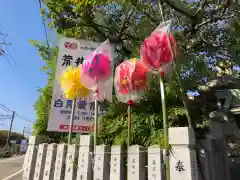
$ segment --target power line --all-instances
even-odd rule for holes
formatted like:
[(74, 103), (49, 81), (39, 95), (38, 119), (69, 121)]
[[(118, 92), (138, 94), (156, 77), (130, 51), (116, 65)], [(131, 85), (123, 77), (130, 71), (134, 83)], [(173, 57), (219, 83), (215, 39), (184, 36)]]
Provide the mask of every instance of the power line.
[[(15, 66), (10, 63), (15, 61), (12, 60), (12, 61), (8, 58), (11, 57), (7, 54), (3, 57), (5, 57), (8, 63), (12, 69), (14, 73), (15, 74), (17, 79), (20, 81), (24, 82), (24, 78), (23, 78), (22, 74), (18, 73), (20, 74), (16, 73), (21, 71), (17, 71), (17, 67), (14, 67)], [(16, 64), (14, 65), (16, 66)]]
[(12, 110), (10, 110), (4, 106), (3, 107), (0, 103), (0, 108), (5, 111), (7, 112), (11, 112), (12, 114)]
[(18, 114), (16, 114), (16, 116), (25, 121), (32, 123), (34, 123), (34, 122)]
[(2, 104), (0, 104), (1, 108), (3, 108), (11, 112), (13, 112), (13, 110), (9, 109), (9, 108)]
[(11, 117), (11, 115), (0, 115), (0, 121), (3, 120), (12, 118)]
[[(8, 34), (4, 33), (1, 30), (1, 24), (0, 26), (0, 60), (3, 59), (7, 62), (17, 79), (18, 81), (22, 81), (23, 84), (24, 82), (24, 76), (19, 72), (21, 72), (19, 69), (19, 63), (18, 59), (14, 58), (14, 56), (12, 56), (11, 50), (7, 47), (9, 46), (11, 47), (13, 52), (14, 52), (14, 48), (12, 44), (10, 38), (9, 40)], [(48, 49), (50, 49), (50, 45), (48, 39), (47, 29), (46, 24), (43, 17), (41, 17), (42, 21), (42, 22), (44, 29), (45, 36)], [(40, 10), (41, 10), (42, 6), (42, 4), (40, 0), (38, 1)], [(34, 88), (36, 88), (35, 86)]]
[[(34, 122), (17, 113), (15, 111), (15, 117), (16, 116), (21, 119), (27, 122), (34, 123)], [(14, 111), (9, 108), (6, 106), (2, 104), (0, 104), (0, 108), (2, 109), (6, 109), (5, 110), (10, 112), (14, 112)]]
[(18, 79), (19, 76), (17, 74), (17, 70), (15, 66), (14, 68), (14, 65), (10, 62), (12, 61), (8, 58), (7, 54), (4, 54), (3, 58), (4, 57), (6, 59), (8, 64)]
[(11, 51), (8, 47), (10, 46), (14, 52), (14, 50), (13, 45), (11, 41), (8, 36), (8, 34), (4, 34), (1, 30), (0, 28), (0, 36), (2, 36), (3, 37), (0, 42), (0, 48), (2, 51), (1, 56), (5, 58), (7, 61), (7, 62), (17, 77), (19, 77), (16, 72), (19, 68), (19, 61), (18, 61), (11, 55)]
[[(7, 61), (8, 64), (16, 77), (17, 80), (23, 84), (27, 81), (24, 81), (25, 78), (24, 77), (20, 70), (19, 63), (19, 61), (11, 55), (11, 51), (7, 48), (8, 46), (12, 47), (13, 51), (14, 50), (12, 44), (10, 45), (6, 45), (6, 47), (4, 50), (1, 44), (0, 45), (0, 60), (3, 59), (6, 61)], [(35, 89), (37, 88), (35, 87), (34, 87)]]
[[(11, 46), (11, 42), (10, 44), (7, 44), (3, 43), (5, 44), (0, 44), (0, 50), (2, 50), (1, 57), (5, 59), (15, 75), (18, 80), (23, 80), (22, 76), (20, 75), (22, 74), (16, 73), (21, 71), (18, 71), (19, 67), (17, 62), (15, 58), (13, 58), (10, 54), (10, 52), (6, 52), (6, 48), (4, 51), (3, 45), (7, 46), (5, 47)], [(9, 51), (8, 48), (7, 50)]]
[[(10, 53), (6, 53), (6, 55), (10, 58), (17, 68), (19, 68), (19, 63)], [(8, 51), (10, 52), (10, 49), (9, 51), (8, 46), (6, 46)], [(9, 46), (14, 47), (12, 45)]]
[[(48, 37), (46, 25), (44, 18), (41, 16), (42, 22), (44, 29), (44, 30), (46, 41), (48, 48), (50, 48), (49, 41), (48, 42)], [(40, 10), (41, 12), (42, 5), (41, 0), (38, 0)]]
[[(2, 45), (0, 41), (0, 49), (2, 49), (4, 53), (1, 55), (6, 58), (8, 63), (16, 75), (16, 72), (19, 68), (19, 63), (18, 59), (14, 58), (11, 54), (12, 54), (11, 51), (12, 49), (14, 55), (15, 53), (14, 47), (13, 45), (10, 38), (9, 37), (7, 33), (3, 33), (1, 30), (1, 25), (0, 28), (0, 36), (4, 37), (1, 40), (3, 41)], [(11, 49), (11, 50), (8, 48), (10, 45)], [(4, 46), (6, 48), (3, 48), (3, 44)]]
[[(24, 77), (20, 70), (19, 64), (19, 60), (13, 56), (11, 55), (15, 53), (14, 47), (8, 35), (8, 34), (2, 32), (0, 28), (0, 57), (0, 58), (6, 60), (8, 64), (16, 77), (18, 81), (22, 81), (23, 84), (24, 82)], [(7, 47), (11, 47), (11, 51), (10, 48)], [(1, 43), (2, 40), (3, 43)], [(0, 27), (1, 29), (1, 25)], [(1, 38), (2, 37), (4, 38)]]

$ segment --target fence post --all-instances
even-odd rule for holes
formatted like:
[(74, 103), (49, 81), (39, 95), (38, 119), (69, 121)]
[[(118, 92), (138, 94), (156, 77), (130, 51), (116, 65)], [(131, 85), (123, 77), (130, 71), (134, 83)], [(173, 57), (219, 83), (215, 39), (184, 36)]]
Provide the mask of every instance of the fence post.
[(147, 172), (146, 165), (146, 156), (145, 149), (142, 147), (138, 145), (133, 145), (128, 148), (128, 164), (127, 162), (128, 170), (128, 179), (131, 180), (145, 180), (146, 178), (146, 170)]
[(153, 145), (155, 146), (150, 146), (148, 149), (148, 180), (162, 180), (163, 178), (163, 174), (164, 164), (162, 164), (163, 160), (163, 152), (158, 145)]
[(54, 171), (55, 162), (56, 158), (57, 150), (57, 144), (53, 143), (54, 144), (49, 144), (47, 148), (47, 153), (45, 165), (43, 176), (43, 180), (51, 180), (53, 179)]
[(72, 144), (67, 146), (69, 147), (68, 148), (66, 157), (65, 166), (66, 164), (65, 169), (65, 178), (63, 179), (68, 180), (76, 180), (77, 170), (77, 166), (78, 152), (79, 148), (78, 150), (78, 145)]
[(92, 153), (93, 149), (92, 136), (88, 135), (80, 135), (80, 143), (79, 154), (78, 163), (77, 176), (77, 180), (92, 180), (93, 175), (92, 158), (91, 151)]
[(169, 128), (169, 142), (172, 148), (171, 147), (170, 158), (170, 179), (173, 180), (198, 180), (198, 170), (197, 163), (196, 152), (195, 148), (193, 148), (195, 144), (195, 137), (194, 132), (191, 128), (185, 127), (178, 127), (176, 128)]
[(106, 145), (98, 145), (96, 148), (96, 154), (94, 160), (95, 164), (94, 165), (94, 176), (93, 180), (109, 180), (110, 161), (110, 147)]
[[(211, 168), (215, 166), (212, 163), (212, 149), (211, 144), (209, 140), (210, 139), (203, 139), (198, 141), (204, 147), (199, 149), (198, 150), (200, 155), (199, 159), (200, 161), (200, 165), (204, 174), (203, 180), (214, 180), (214, 178), (211, 173), (212, 173), (215, 168)], [(201, 175), (200, 176), (201, 178)]]
[(47, 149), (48, 144), (44, 143), (42, 145), (41, 143), (38, 147), (38, 150), (36, 163), (35, 167), (34, 180), (42, 180), (43, 178), (43, 174), (46, 157)]
[(36, 147), (34, 147), (38, 145), (42, 142), (47, 138), (43, 136), (30, 136), (29, 139), (29, 143), (28, 148), (26, 154), (24, 158), (23, 171), (23, 180), (33, 180), (34, 176), (35, 166), (36, 162), (37, 152), (38, 151)]
[(111, 147), (111, 154), (110, 171), (110, 180), (122, 180), (126, 179), (126, 173), (124, 161), (124, 156), (125, 156), (123, 151), (123, 147), (121, 146), (116, 145)]
[(64, 180), (65, 167), (65, 163), (67, 151), (67, 145), (65, 144), (58, 144), (57, 147), (57, 152), (55, 164), (54, 175), (54, 180)]

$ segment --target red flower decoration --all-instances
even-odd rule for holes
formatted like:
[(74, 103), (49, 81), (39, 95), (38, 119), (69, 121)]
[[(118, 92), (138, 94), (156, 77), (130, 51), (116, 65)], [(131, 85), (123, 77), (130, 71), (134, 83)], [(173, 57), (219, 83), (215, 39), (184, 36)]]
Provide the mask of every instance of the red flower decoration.
[(153, 70), (158, 70), (160, 69), (162, 65), (171, 63), (176, 56), (176, 45), (173, 37), (171, 33), (169, 34), (169, 38), (172, 48), (173, 52), (173, 56), (172, 56), (170, 47), (168, 41), (167, 36), (167, 32), (163, 31), (160, 32), (156, 31), (151, 34), (147, 39), (145, 39), (142, 45), (140, 50), (141, 60), (142, 64), (146, 67)]
[(115, 88), (118, 94), (127, 94), (136, 93), (141, 90), (143, 90), (146, 88), (147, 82), (147, 69), (143, 67), (141, 63), (139, 61), (132, 59), (134, 60), (129, 60), (125, 61), (118, 66), (117, 67), (115, 73)]

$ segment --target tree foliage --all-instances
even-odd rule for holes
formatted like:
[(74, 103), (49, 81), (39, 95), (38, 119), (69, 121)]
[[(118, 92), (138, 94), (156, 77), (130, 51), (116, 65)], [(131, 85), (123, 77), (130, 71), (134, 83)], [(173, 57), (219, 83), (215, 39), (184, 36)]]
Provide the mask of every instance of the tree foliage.
[[(217, 62), (230, 58), (228, 51), (229, 47), (239, 43), (239, 5), (235, 4), (231, 0), (223, 1), (187, 1), (162, 0), (165, 19), (171, 19), (173, 32), (177, 41), (180, 55), (177, 61), (181, 67), (180, 70), (185, 80), (184, 87), (187, 89), (189, 85), (193, 87), (200, 83), (206, 83), (206, 78), (213, 75), (212, 70)], [(69, 37), (82, 38), (97, 41), (102, 41), (108, 38), (116, 47), (120, 60), (130, 57), (139, 56), (139, 47), (143, 39), (162, 21), (158, 6), (158, 0), (146, 0), (142, 1), (132, 0), (123, 1), (119, 0), (114, 1), (86, 0), (82, 1), (60, 0), (47, 0), (46, 5), (47, 9), (42, 11), (43, 16), (50, 21), (49, 26), (56, 28), (57, 32)]]
[[(180, 81), (184, 90), (194, 89), (198, 84), (203, 84), (212, 77), (216, 76), (216, 66), (220, 63), (227, 60), (231, 63), (231, 67), (237, 63), (231, 58), (229, 51), (230, 47), (240, 42), (240, 26), (239, 22), (240, 18), (239, 14), (240, 6), (236, 4), (232, 0), (212, 1), (207, 0), (199, 1), (188, 1), (162, 0), (164, 18), (168, 20), (171, 19), (172, 26), (172, 30), (178, 45), (178, 57), (176, 60), (177, 65), (175, 70), (180, 74)], [(42, 15), (48, 22), (49, 27), (55, 28), (57, 33), (68, 37), (79, 38), (96, 41), (103, 41), (107, 39), (116, 46), (117, 61), (116, 65), (127, 58), (139, 56), (139, 48), (143, 39), (149, 35), (157, 26), (163, 20), (159, 10), (159, 4), (157, 0), (145, 0), (141, 1), (135, 0), (51, 0), (44, 0), (45, 6), (42, 10)], [(152, 83), (151, 87), (141, 103), (136, 105), (134, 109), (133, 137), (135, 143), (142, 144), (161, 143), (162, 139), (161, 132), (162, 126), (160, 97), (157, 78)], [(108, 113), (102, 117), (101, 126), (100, 139), (105, 142), (110, 143), (121, 143), (126, 140), (126, 106), (116, 101), (110, 104)], [(53, 77), (54, 68), (50, 62), (54, 62), (53, 57), (45, 58), (48, 51), (35, 42), (34, 45), (43, 52), (42, 56), (46, 64), (44, 71), (48, 73), (49, 79), (47, 86), (41, 90), (39, 99), (36, 103), (35, 107), (37, 111), (38, 119), (36, 126), (39, 132), (45, 132), (51, 98), (51, 92)], [(183, 126), (187, 123), (177, 80), (175, 74), (170, 74), (167, 79), (166, 88), (169, 119), (170, 125), (175, 126)], [(190, 115), (197, 123), (204, 119), (200, 113), (193, 113)], [(195, 109), (191, 106), (191, 113)]]
[(36, 114), (36, 121), (33, 126), (34, 134), (48, 134), (46, 130), (47, 130), (47, 126), (48, 122), (51, 103), (52, 93), (55, 74), (55, 65), (57, 54), (57, 48), (49, 49), (43, 44), (40, 43), (36, 41), (30, 41), (30, 43), (36, 47), (38, 52), (45, 64), (45, 65), (41, 67), (41, 69), (47, 76), (47, 83), (45, 87), (41, 88), (38, 90), (39, 94), (39, 96), (37, 100), (34, 105), (34, 107)]

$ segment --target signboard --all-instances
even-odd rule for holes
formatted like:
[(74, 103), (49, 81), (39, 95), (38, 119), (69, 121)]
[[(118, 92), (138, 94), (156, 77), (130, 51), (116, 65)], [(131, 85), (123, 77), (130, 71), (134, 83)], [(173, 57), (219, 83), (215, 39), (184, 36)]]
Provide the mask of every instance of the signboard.
[[(83, 40), (77, 40), (69, 38), (61, 38), (59, 44), (59, 50), (56, 68), (55, 80), (52, 99), (51, 109), (48, 124), (48, 131), (68, 132), (69, 127), (69, 123), (71, 114), (72, 100), (64, 98), (62, 91), (59, 84), (57, 80), (63, 72), (68, 66), (78, 67), (89, 54), (93, 52), (100, 44), (94, 42)], [(93, 130), (94, 116), (94, 107), (93, 92), (92, 91), (87, 98), (82, 99), (78, 99), (76, 103), (76, 108), (74, 120), (72, 130), (74, 132), (90, 132)], [(99, 89), (99, 95), (100, 99), (106, 99), (111, 101), (112, 97), (112, 82), (104, 84), (100, 84)], [(98, 111), (100, 115), (106, 111), (106, 106), (104, 103), (100, 103), (98, 107), (99, 107)]]

